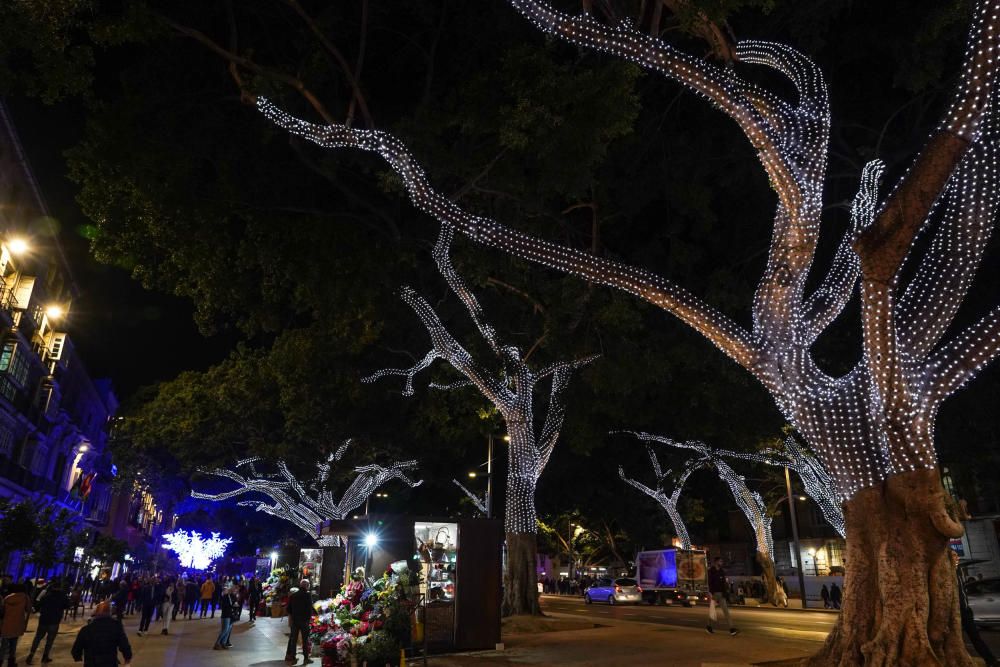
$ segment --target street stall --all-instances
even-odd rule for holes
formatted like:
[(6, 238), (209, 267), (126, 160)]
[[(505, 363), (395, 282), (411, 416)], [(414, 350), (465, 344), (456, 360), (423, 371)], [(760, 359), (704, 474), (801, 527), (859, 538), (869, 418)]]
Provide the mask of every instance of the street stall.
[(431, 651), (493, 649), (500, 640), (501, 579), (503, 530), (500, 520), (476, 519), (448, 519), (372, 516), (351, 521), (327, 522), (320, 527), (323, 535), (339, 535), (347, 539), (346, 570), (353, 575), (362, 574), (366, 586), (394, 570), (400, 562), (406, 563), (407, 600), (413, 607), (411, 616), (412, 642)]

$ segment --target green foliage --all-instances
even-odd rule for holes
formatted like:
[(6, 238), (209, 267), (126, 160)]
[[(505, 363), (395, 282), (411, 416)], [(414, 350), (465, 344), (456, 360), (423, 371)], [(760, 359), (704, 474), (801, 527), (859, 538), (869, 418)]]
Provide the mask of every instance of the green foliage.
[(24, 500), (12, 504), (9, 499), (3, 498), (0, 501), (0, 563), (6, 563), (12, 552), (26, 550), (32, 547), (38, 534), (39, 527), (37, 510), (30, 501)]
[(72, 562), (74, 550), (83, 540), (79, 517), (64, 509), (58, 509), (48, 506), (37, 513), (37, 528), (34, 540), (30, 543), (29, 561), (35, 564), (41, 571), (46, 571), (59, 563)]
[(103, 564), (108, 565), (118, 562), (124, 562), (124, 558), (130, 548), (126, 541), (117, 539), (106, 535), (101, 534), (96, 537), (93, 545), (88, 550), (88, 555)]

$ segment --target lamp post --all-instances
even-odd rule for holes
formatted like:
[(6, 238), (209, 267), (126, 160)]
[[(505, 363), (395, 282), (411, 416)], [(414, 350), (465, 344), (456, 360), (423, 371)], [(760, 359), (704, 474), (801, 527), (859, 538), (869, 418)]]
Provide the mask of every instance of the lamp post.
[(803, 610), (807, 608), (807, 596), (805, 586), (802, 557), (799, 540), (796, 511), (791, 488), (789, 469), (786, 465), (784, 471), (785, 475), (787, 498), (789, 506), (795, 554), (796, 554), (797, 572), (802, 606)]
[(494, 436), (491, 432), (488, 437), (487, 477), (487, 484), (485, 500), (486, 510), (486, 519), (492, 519), (492, 502), (493, 498), (492, 489), (492, 470), (493, 448), (493, 440)]

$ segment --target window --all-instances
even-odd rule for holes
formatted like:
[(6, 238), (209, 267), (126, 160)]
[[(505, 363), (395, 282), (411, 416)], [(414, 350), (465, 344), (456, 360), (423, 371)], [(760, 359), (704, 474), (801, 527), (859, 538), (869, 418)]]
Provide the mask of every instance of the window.
[(5, 425), (0, 425), (0, 455), (10, 457), (13, 449), (13, 433), (10, 428)]
[(28, 359), (23, 350), (19, 348), (16, 341), (6, 341), (0, 351), (0, 372), (6, 373), (16, 384), (23, 388), (27, 380), (29, 370)]

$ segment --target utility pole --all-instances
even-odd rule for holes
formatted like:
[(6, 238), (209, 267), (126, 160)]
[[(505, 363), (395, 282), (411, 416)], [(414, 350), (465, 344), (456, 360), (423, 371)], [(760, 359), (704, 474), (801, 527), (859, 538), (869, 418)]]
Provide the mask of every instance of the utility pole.
[(492, 490), (492, 466), (493, 452), (494, 436), (490, 432), (488, 439), (487, 477), (486, 502), (486, 518), (491, 520), (493, 511), (492, 502), (493, 497)]
[(806, 593), (802, 558), (797, 523), (797, 518), (790, 480), (789, 467), (784, 467), (786, 485), (786, 489), (791, 521), (794, 547), (794, 551), (796, 556), (797, 574), (803, 610), (807, 608), (807, 597)]

